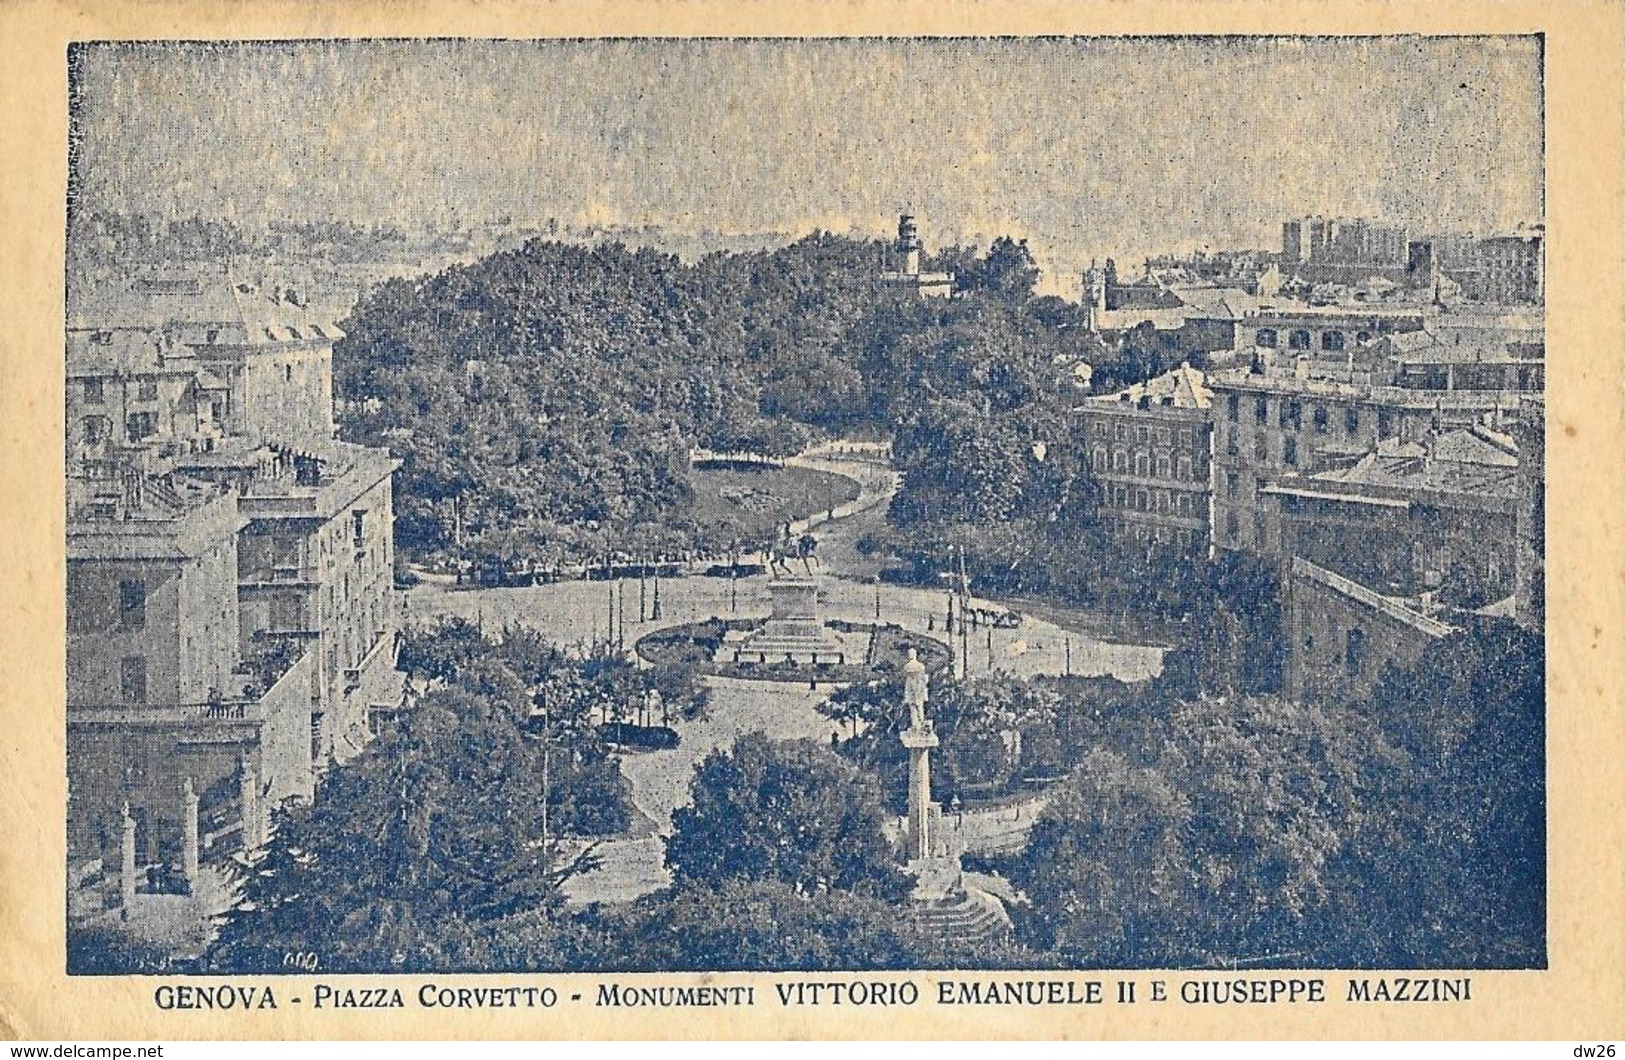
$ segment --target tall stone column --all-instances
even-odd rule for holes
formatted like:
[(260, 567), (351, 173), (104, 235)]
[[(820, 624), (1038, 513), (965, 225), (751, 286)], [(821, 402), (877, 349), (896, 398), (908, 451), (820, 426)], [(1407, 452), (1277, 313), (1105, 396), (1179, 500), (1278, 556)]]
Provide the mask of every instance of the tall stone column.
[(199, 877), (199, 798), (195, 791), (190, 776), (183, 781), (183, 826), (182, 871), (189, 885), (195, 886)]
[(120, 881), (121, 893), (121, 917), (126, 920), (130, 919), (133, 913), (136, 895), (136, 823), (131, 813), (130, 807), (127, 801), (121, 806), (122, 824)]
[(912, 648), (904, 667), (904, 700), (910, 711), (910, 728), (901, 734), (901, 741), (910, 754), (908, 822), (906, 858), (911, 862), (932, 857), (932, 807), (930, 781), (930, 750), (939, 744), (932, 724), (924, 714), (928, 695), (926, 669)]
[(260, 816), (257, 773), (245, 755), (240, 761), (241, 841), (245, 852), (257, 849), (263, 842), (260, 826)]

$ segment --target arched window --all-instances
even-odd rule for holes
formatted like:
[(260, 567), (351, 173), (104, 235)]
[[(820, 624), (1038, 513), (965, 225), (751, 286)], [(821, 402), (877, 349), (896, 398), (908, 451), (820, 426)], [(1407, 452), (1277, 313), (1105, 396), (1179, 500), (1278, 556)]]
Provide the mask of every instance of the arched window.
[(1108, 470), (1108, 461), (1107, 450), (1102, 446), (1097, 446), (1093, 451), (1092, 460), (1092, 464), (1095, 470), (1099, 472), (1103, 472)]
[(1149, 475), (1150, 471), (1150, 461), (1149, 454), (1143, 450), (1136, 450), (1134, 458), (1134, 470), (1136, 475), (1144, 477)]
[(1159, 454), (1156, 461), (1157, 473), (1157, 477), (1165, 479), (1171, 475), (1170, 460), (1167, 454)]
[(1345, 336), (1341, 331), (1331, 330), (1322, 333), (1321, 344), (1322, 349), (1328, 351), (1342, 351), (1345, 347)]
[(1305, 329), (1296, 329), (1291, 332), (1289, 338), (1289, 348), (1293, 350), (1307, 350), (1311, 348), (1311, 336), (1309, 331)]
[(1271, 348), (1276, 348), (1278, 344), (1278, 335), (1276, 330), (1271, 328), (1261, 328), (1256, 331), (1255, 342), (1256, 347)]
[(1128, 469), (1128, 459), (1126, 451), (1119, 448), (1114, 451), (1112, 461), (1112, 467), (1113, 471), (1121, 473), (1126, 473)]

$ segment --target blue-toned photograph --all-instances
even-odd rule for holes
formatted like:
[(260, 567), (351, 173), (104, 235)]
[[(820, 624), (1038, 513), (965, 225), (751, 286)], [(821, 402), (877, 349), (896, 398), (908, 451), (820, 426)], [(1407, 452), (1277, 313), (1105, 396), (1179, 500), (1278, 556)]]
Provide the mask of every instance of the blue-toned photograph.
[(1540, 36), (1181, 37), (81, 42), (70, 47), (65, 348), (67, 627), (66, 969), (72, 975), (1113, 969), (1539, 969), (1547, 966), (1544, 582), (1545, 211), (1543, 41)]

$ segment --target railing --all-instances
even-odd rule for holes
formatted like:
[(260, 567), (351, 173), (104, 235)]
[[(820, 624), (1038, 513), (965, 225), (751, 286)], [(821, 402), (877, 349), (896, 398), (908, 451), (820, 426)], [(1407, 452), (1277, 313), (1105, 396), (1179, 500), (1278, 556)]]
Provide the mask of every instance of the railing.
[(215, 722), (259, 724), (264, 716), (258, 700), (219, 700), (193, 703), (145, 704), (69, 704), (67, 708), (68, 724), (146, 724), (157, 725)]

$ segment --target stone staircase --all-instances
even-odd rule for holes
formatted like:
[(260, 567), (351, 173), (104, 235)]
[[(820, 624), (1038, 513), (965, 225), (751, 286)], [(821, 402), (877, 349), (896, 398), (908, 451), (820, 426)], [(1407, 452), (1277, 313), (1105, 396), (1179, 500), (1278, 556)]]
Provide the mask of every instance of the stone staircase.
[(980, 890), (964, 889), (935, 900), (917, 902), (913, 907), (915, 919), (922, 929), (945, 940), (951, 948), (991, 942), (1007, 938), (1011, 931), (1010, 921), (998, 899)]

